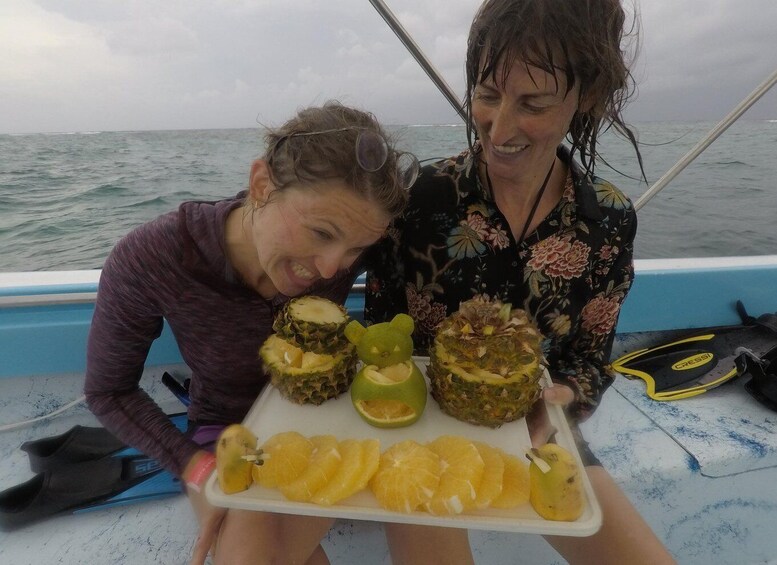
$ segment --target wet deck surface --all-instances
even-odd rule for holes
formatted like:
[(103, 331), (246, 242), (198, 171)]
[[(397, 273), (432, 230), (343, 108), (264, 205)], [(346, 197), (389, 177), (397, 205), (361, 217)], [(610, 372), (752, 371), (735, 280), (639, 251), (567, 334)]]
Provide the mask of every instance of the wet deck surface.
[[(705, 477), (698, 461), (677, 439), (665, 431), (642, 398), (639, 383), (618, 379), (594, 417), (583, 428), (592, 448), (682, 564), (777, 563), (777, 538), (774, 534), (774, 518), (777, 514), (777, 468), (767, 463), (759, 467), (760, 452), (751, 451), (753, 471), (718, 477)], [(0, 531), (0, 564), (187, 564), (196, 532), (196, 524), (184, 495), (166, 499), (54, 518), (8, 533)], [(0, 379), (0, 425), (48, 413), (81, 395), (82, 375), (59, 375), (34, 378)], [(97, 425), (83, 403), (59, 416), (16, 431), (0, 432), (0, 491), (32, 478), (26, 454), (18, 449), (23, 441), (60, 434), (76, 424)], [(338, 521), (322, 544), (333, 564), (385, 565), (390, 563), (381, 525), (368, 522)], [(549, 564), (564, 562), (538, 535), (472, 531), (470, 537), (477, 564), (499, 565), (508, 563)], [(169, 413), (181, 411), (182, 406), (158, 381), (161, 368), (144, 376), (144, 386)], [(726, 465), (705, 449), (704, 456), (718, 470)], [(777, 415), (766, 414), (773, 426)], [(725, 399), (719, 410), (726, 413)], [(737, 458), (738, 468), (747, 463)]]
[[(164, 499), (55, 517), (8, 533), (0, 531), (0, 563), (17, 565), (60, 564), (119, 565), (188, 564), (197, 529), (195, 519), (185, 496), (180, 495)], [(35, 378), (0, 379), (0, 425), (23, 420), (53, 411), (79, 397), (83, 380), (81, 375), (58, 375)], [(18, 430), (0, 433), (0, 491), (32, 478), (27, 455), (18, 448), (23, 442), (63, 433), (75, 425), (99, 425), (83, 403), (60, 415)], [(382, 526), (378, 523), (342, 520), (337, 522), (322, 542), (332, 564), (386, 565), (390, 563)], [(529, 559), (528, 563), (564, 563), (539, 536), (506, 534), (491, 532), (472, 532), (472, 544), (479, 563), (509, 563), (519, 548)], [(182, 412), (182, 405), (156, 380), (163, 370), (159, 369), (144, 375), (143, 385), (168, 413)]]

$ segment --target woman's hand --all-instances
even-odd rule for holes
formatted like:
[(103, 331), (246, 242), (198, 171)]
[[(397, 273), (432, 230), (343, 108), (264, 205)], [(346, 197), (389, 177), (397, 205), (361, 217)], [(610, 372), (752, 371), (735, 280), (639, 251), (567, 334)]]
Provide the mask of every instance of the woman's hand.
[(544, 402), (537, 401), (526, 418), (533, 447), (539, 447), (548, 443), (556, 432), (556, 428), (551, 425), (546, 408), (545, 403), (546, 402), (552, 404), (564, 407), (572, 403), (574, 399), (574, 393), (572, 389), (566, 385), (554, 384), (542, 390), (541, 398)]
[(208, 502), (203, 489), (208, 476), (216, 464), (212, 454), (205, 451), (198, 451), (189, 461), (182, 474), (182, 478), (187, 485), (186, 491), (198, 521), (199, 531), (193, 550), (191, 561), (192, 565), (203, 565), (210, 551), (215, 550), (221, 526), (227, 513), (227, 509), (215, 507)]
[(194, 546), (191, 561), (191, 565), (203, 565), (209, 552), (215, 548), (221, 526), (227, 512), (227, 508), (214, 507), (207, 500), (203, 492), (198, 493), (188, 490), (188, 496), (197, 516), (199, 524), (199, 531), (197, 539)]
[(542, 394), (542, 399), (551, 404), (558, 405), (564, 407), (570, 404), (574, 401), (574, 392), (569, 386), (554, 383), (550, 386), (543, 389)]

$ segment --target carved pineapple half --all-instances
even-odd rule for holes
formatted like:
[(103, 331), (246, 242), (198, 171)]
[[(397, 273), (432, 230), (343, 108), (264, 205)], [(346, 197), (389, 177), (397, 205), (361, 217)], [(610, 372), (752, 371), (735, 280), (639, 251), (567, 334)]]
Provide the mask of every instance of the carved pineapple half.
[(535, 325), (523, 310), (511, 308), (511, 304), (479, 296), (460, 304), (459, 310), (444, 320), (438, 327), (430, 353), (430, 364), (427, 372), (430, 382), (432, 395), (444, 412), (462, 421), (493, 427), (524, 417), (540, 395), (544, 359), (541, 348), (542, 337)]
[(346, 310), (341, 306), (324, 298), (313, 296), (292, 299), (279, 313), (274, 322), (275, 334), (270, 336), (261, 347), (259, 352), (265, 370), (270, 376), (272, 383), (284, 397), (296, 403), (318, 405), (347, 391), (356, 373), (357, 358), (355, 347), (344, 337), (344, 329), (349, 320)]

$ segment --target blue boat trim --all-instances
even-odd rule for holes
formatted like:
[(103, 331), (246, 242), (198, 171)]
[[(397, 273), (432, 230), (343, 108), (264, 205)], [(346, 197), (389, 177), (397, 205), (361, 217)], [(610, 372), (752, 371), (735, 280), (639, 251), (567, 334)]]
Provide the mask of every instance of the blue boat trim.
[[(707, 327), (740, 323), (734, 305), (740, 299), (752, 315), (777, 311), (777, 296), (774, 291), (777, 274), (777, 255), (751, 258), (731, 258), (636, 261), (636, 276), (633, 288), (622, 310), (617, 330), (622, 333)], [(65, 303), (34, 306), (0, 306), (0, 377), (80, 372), (85, 371), (85, 346), (94, 307), (93, 303)], [(0, 295), (7, 298), (95, 292), (99, 271), (82, 273), (86, 282), (67, 284), (18, 284), (19, 274), (5, 285), (0, 273)], [(162, 334), (152, 345), (147, 362), (149, 366), (182, 363), (181, 356), (170, 328), (165, 324)], [(364, 292), (351, 292), (345, 305), (353, 319), (363, 320)], [(356, 282), (363, 288), (364, 276)], [(52, 273), (46, 273), (46, 280), (52, 280)]]

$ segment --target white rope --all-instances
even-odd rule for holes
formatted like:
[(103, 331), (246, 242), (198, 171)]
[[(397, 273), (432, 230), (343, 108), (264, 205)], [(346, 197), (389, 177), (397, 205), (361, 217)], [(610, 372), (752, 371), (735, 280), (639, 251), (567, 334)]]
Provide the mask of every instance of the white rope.
[(0, 432), (5, 432), (25, 427), (36, 422), (41, 421), (56, 416), (69, 409), (85, 401), (86, 396), (82, 396), (53, 412), (31, 419), (19, 422), (7, 424), (0, 426)]

